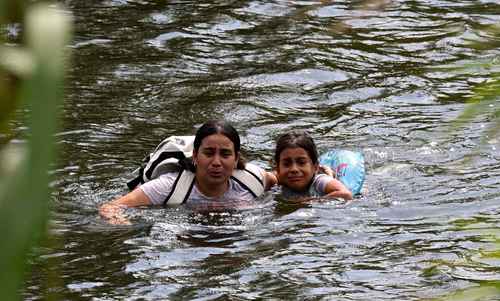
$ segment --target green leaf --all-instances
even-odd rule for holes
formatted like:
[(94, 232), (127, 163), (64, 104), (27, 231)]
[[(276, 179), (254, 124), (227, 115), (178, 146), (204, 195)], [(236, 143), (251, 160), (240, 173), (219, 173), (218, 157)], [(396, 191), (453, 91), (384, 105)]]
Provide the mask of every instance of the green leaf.
[(475, 287), (467, 289), (461, 291), (457, 291), (450, 294), (441, 298), (436, 299), (434, 300), (449, 301), (465, 301), (488, 300), (492, 300), (498, 298), (500, 295), (500, 290), (496, 286), (482, 285), (479, 287)]
[[(1, 157), (0, 172), (0, 230), (5, 242), (0, 249), (0, 289), (3, 300), (13, 300), (20, 299), (20, 292), (27, 266), (27, 255), (46, 233), (48, 215), (49, 187), (48, 169), (55, 156), (55, 146), (53, 137), (58, 125), (58, 109), (63, 101), (64, 55), (65, 47), (70, 35), (71, 23), (68, 17), (62, 11), (44, 4), (33, 5), (27, 12), (26, 21), (27, 50), (33, 55), (33, 70), (22, 83), (21, 100), (30, 112), (27, 123), (30, 131), (27, 143), (19, 149), (26, 149), (25, 154), (21, 151), (8, 152), (4, 150)], [(12, 156), (20, 158), (14, 166), (9, 169), (5, 164)]]

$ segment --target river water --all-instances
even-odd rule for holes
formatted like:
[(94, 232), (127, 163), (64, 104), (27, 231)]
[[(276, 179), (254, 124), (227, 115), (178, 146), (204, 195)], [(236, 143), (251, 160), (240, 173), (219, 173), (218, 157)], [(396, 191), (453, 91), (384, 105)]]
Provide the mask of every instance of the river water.
[[(500, 142), (483, 134), (491, 124), (494, 103), (474, 120), (450, 132), (450, 123), (463, 111), (474, 87), (498, 73), (498, 67), (449, 68), (494, 60), (500, 55), (497, 38), (487, 31), (488, 26), (500, 23), (500, 5), (491, 0), (297, 1), (155, 1), (139, 0), (65, 1), (66, 5), (74, 16), (76, 29), (72, 45), (73, 63), (68, 77), (62, 127), (57, 137), (61, 157), (52, 170), (51, 227), (49, 238), (35, 253), (31, 261), (32, 275), (26, 281), (23, 299), (108, 300), (424, 300), (475, 287), (495, 284), (500, 278), (498, 261), (480, 255), (498, 249), (493, 230), (498, 228), (500, 193)], [(126, 192), (125, 182), (130, 172), (165, 136), (193, 134), (196, 128), (207, 119), (225, 119), (233, 123), (242, 135), (245, 157), (270, 169), (275, 139), (280, 134), (293, 129), (308, 129), (322, 152), (335, 147), (360, 151), (365, 155), (367, 175), (362, 195), (352, 202), (329, 202), (301, 207), (286, 205), (274, 191), (258, 208), (241, 212), (198, 215), (183, 209), (128, 210), (133, 226), (110, 226), (98, 216), (97, 206)]]

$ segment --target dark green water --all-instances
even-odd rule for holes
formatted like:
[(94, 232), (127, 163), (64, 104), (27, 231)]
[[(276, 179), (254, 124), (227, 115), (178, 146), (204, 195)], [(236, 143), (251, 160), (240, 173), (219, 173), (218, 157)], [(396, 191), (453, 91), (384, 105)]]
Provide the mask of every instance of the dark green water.
[[(486, 43), (493, 38), (485, 28), (500, 21), (500, 4), (486, 0), (411, 0), (388, 1), (377, 10), (362, 9), (361, 1), (71, 1), (64, 1), (75, 17), (76, 29), (61, 132), (57, 136), (62, 156), (54, 170), (50, 242), (35, 251), (32, 261), (33, 274), (26, 282), (23, 299), (114, 300), (421, 300), (499, 280), (499, 261), (481, 258), (478, 251), (491, 251), (498, 247), (486, 232), (497, 227), (500, 199), (500, 143), (491, 136), (480, 146), (482, 132), (492, 120), (488, 111), (455, 133), (446, 133), (451, 121), (462, 111), (473, 87), (498, 73), (498, 68), (451, 71), (439, 68), (495, 59), (500, 55), (500, 48), (471, 48), (471, 40)], [(297, 209), (279, 205), (274, 196), (264, 200), (261, 208), (235, 214), (197, 216), (180, 209), (129, 210), (135, 225), (126, 228), (108, 225), (98, 217), (97, 206), (127, 191), (124, 182), (128, 173), (160, 140), (169, 135), (192, 134), (197, 126), (212, 118), (232, 121), (242, 135), (246, 157), (269, 168), (276, 136), (291, 129), (308, 129), (323, 152), (334, 147), (363, 151), (368, 172), (362, 196), (352, 203), (325, 203)]]

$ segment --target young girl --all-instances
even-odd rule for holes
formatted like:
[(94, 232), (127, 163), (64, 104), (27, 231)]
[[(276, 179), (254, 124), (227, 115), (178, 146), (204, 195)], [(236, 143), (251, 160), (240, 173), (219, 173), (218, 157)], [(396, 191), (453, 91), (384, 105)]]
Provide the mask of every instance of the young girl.
[(318, 154), (315, 143), (309, 135), (304, 132), (298, 131), (292, 131), (292, 132), (284, 134), (278, 138), (275, 152), (276, 172), (278, 182), (282, 187), (282, 193), (285, 198), (306, 201), (316, 197), (341, 198), (347, 200), (352, 200), (352, 193), (339, 181), (332, 177), (332, 172), (328, 175), (320, 172), (320, 167), (318, 161)]

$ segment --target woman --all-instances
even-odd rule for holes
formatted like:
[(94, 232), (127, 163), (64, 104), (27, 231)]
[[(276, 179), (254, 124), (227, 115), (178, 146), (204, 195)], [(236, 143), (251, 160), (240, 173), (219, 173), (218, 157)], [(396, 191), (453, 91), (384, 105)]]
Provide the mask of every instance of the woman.
[[(240, 155), (240, 140), (238, 132), (228, 123), (221, 121), (208, 121), (197, 130), (194, 142), (192, 162), (187, 163), (186, 169), (191, 170), (194, 175), (193, 187), (186, 196), (186, 205), (195, 208), (199, 205), (212, 204), (210, 208), (228, 208), (223, 204), (235, 201), (252, 201), (257, 197), (245, 185), (231, 177), (236, 169), (243, 170), (246, 164)], [(158, 205), (162, 205), (166, 199), (170, 197), (180, 172), (165, 173), (157, 178), (143, 184), (131, 192), (113, 201), (103, 204), (99, 210), (100, 214), (114, 224), (131, 224), (123, 214), (123, 209), (131, 207)], [(263, 183), (264, 189), (267, 190), (277, 182), (275, 175), (257, 167), (259, 180)]]

